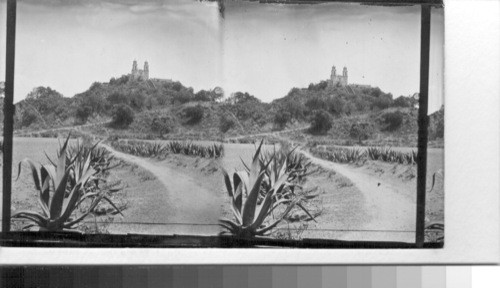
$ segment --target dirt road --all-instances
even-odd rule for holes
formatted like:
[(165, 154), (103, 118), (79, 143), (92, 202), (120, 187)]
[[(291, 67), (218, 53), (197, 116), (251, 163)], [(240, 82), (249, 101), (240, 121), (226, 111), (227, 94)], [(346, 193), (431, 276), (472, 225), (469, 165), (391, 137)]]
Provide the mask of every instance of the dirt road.
[[(108, 229), (112, 233), (180, 234), (189, 235), (215, 235), (221, 231), (217, 224), (221, 215), (220, 208), (221, 199), (215, 193), (206, 189), (191, 177), (172, 168), (158, 160), (142, 158), (119, 152), (104, 144), (100, 144), (111, 152), (117, 157), (129, 163), (137, 165), (153, 174), (162, 184), (165, 188), (159, 191), (137, 191), (133, 193), (141, 193), (139, 202), (131, 204), (125, 215), (124, 222), (149, 222), (149, 224), (113, 225)], [(171, 223), (158, 225), (153, 223)]]
[(358, 240), (396, 241), (413, 242), (415, 239), (416, 204), (415, 193), (404, 188), (409, 186), (399, 185), (393, 181), (387, 180), (368, 174), (363, 171), (346, 164), (340, 164), (316, 158), (308, 152), (302, 150), (299, 152), (306, 156), (315, 164), (326, 169), (332, 170), (350, 179), (361, 192), (364, 198), (364, 203), (361, 207), (364, 213), (368, 213), (368, 222), (362, 224), (358, 227), (348, 227), (354, 230), (369, 230), (375, 232), (358, 231), (354, 231), (344, 235), (343, 239)]

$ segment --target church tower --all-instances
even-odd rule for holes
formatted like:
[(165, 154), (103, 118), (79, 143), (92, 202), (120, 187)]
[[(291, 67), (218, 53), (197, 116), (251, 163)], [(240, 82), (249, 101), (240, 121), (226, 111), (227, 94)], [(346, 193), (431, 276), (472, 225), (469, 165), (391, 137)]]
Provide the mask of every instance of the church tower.
[(137, 62), (135, 59), (133, 62), (132, 73), (132, 75), (135, 75), (137, 72)]
[(149, 79), (149, 65), (147, 61), (144, 64), (144, 79), (147, 79), (145, 80)]
[(333, 80), (333, 77), (336, 77), (336, 68), (337, 67), (333, 66), (332, 65), (331, 76)]
[(343, 81), (344, 81), (343, 85), (347, 85), (348, 83), (348, 72), (347, 67), (344, 66), (343, 71), (343, 79), (344, 77)]

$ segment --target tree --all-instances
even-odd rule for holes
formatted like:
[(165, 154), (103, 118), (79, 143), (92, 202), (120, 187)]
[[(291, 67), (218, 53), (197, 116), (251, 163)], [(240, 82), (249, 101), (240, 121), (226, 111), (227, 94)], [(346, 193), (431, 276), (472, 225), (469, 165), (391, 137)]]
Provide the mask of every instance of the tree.
[(32, 109), (27, 109), (23, 111), (21, 121), (21, 127), (27, 127), (34, 123), (38, 118), (40, 116)]
[(397, 98), (396, 98), (393, 103), (393, 106), (398, 107), (406, 108), (407, 107), (412, 107), (412, 104), (409, 98), (407, 97), (401, 96)]
[(146, 101), (146, 96), (143, 94), (138, 92), (134, 95), (130, 97), (130, 106), (135, 109), (140, 111), (141, 110), (142, 110), (145, 105)]
[(396, 130), (400, 127), (403, 122), (403, 114), (399, 111), (395, 111), (397, 112), (392, 112), (386, 113), (382, 115), (382, 119), (385, 126), (384, 130), (386, 131), (390, 131), (391, 132)]
[(235, 104), (252, 103), (261, 103), (261, 101), (259, 99), (252, 95), (247, 92), (243, 93), (244, 92), (234, 92), (227, 100), (227, 102)]
[(289, 121), (290, 122), (292, 117), (290, 112), (282, 108), (276, 112), (276, 113), (274, 117), (274, 122), (279, 129), (283, 129), (286, 125)]
[(331, 97), (327, 102), (328, 111), (333, 115), (337, 115), (336, 116), (340, 115), (345, 112), (345, 101), (340, 98), (341, 97), (336, 96), (335, 97)]
[(86, 105), (84, 106), (80, 106), (77, 108), (75, 116), (77, 121), (82, 124), (85, 124), (92, 113), (92, 109), (90, 106), (86, 106)]
[(316, 84), (312, 83), (309, 85), (307, 90), (312, 91), (318, 91), (325, 90), (328, 86), (328, 81), (322, 81)]
[(310, 98), (306, 101), (305, 106), (312, 111), (313, 110), (322, 110), (320, 109), (326, 110), (328, 109), (327, 105), (326, 100), (321, 97), (316, 96), (311, 98)]
[(332, 118), (329, 113), (323, 110), (316, 110), (313, 115), (310, 128), (309, 129), (310, 133), (317, 134), (325, 134), (333, 127)]
[(153, 118), (151, 122), (151, 130), (160, 134), (161, 135), (165, 134), (170, 133), (173, 126), (172, 121), (169, 116), (163, 116), (159, 115), (154, 117)]
[(105, 99), (112, 105), (123, 104), (129, 105), (130, 101), (129, 97), (123, 93), (115, 92), (111, 94)]
[(290, 113), (292, 119), (298, 119), (300, 120), (304, 118), (306, 110), (306, 108), (303, 103), (299, 101), (286, 100), (282, 102), (281, 101), (280, 105), (283, 109)]
[(385, 95), (381, 95), (373, 100), (372, 102), (371, 109), (377, 108), (381, 110), (385, 109), (393, 105), (393, 100), (387, 96)]
[(383, 93), (379, 87), (374, 87), (376, 88), (371, 88), (370, 95), (370, 96), (378, 98), (379, 96), (383, 95)]
[(87, 91), (77, 95), (75, 95), (76, 100), (78, 101), (78, 105), (84, 106), (88, 106), (92, 108), (92, 113), (99, 114), (105, 114), (109, 115), (109, 102), (104, 98), (103, 93), (95, 88), (92, 90), (90, 89)]
[(35, 109), (42, 115), (46, 115), (54, 111), (64, 100), (63, 95), (49, 87), (36, 87), (27, 95), (25, 101)]
[(123, 104), (119, 104), (113, 111), (112, 116), (112, 120), (111, 124), (115, 127), (120, 128), (127, 128), (134, 120), (134, 113), (132, 109), (127, 105)]
[(210, 92), (210, 91), (201, 90), (194, 95), (194, 100), (197, 101), (204, 101), (206, 102), (211, 101)]
[(223, 133), (225, 133), (234, 127), (236, 124), (235, 120), (230, 116), (226, 114), (223, 114), (220, 119), (219, 126), (219, 130)]
[(200, 122), (204, 115), (203, 107), (199, 105), (196, 106), (188, 107), (183, 110), (184, 117), (188, 119), (186, 123), (191, 125), (196, 124)]
[(357, 139), (360, 145), (363, 142), (361, 141), (369, 139), (373, 133), (374, 129), (372, 125), (370, 123), (362, 122), (358, 122), (360, 123), (355, 123), (351, 125), (350, 132), (349, 131), (350, 136)]

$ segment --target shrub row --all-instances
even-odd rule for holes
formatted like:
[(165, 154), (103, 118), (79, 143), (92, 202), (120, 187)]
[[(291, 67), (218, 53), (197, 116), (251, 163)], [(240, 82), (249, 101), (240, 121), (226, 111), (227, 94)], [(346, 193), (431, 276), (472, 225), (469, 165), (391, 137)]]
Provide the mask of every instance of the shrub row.
[(355, 163), (366, 158), (365, 154), (366, 152), (359, 148), (340, 148), (336, 147), (328, 150), (312, 149), (311, 151), (314, 156), (330, 161), (340, 163)]
[(412, 165), (416, 164), (417, 155), (417, 151), (415, 150), (408, 152), (397, 151), (389, 147), (369, 147), (365, 149), (355, 147), (351, 148), (337, 147), (330, 147), (326, 150), (316, 148), (312, 148), (311, 151), (314, 156), (330, 161), (340, 163), (356, 163), (366, 159), (386, 162)]
[(167, 144), (159, 143), (154, 143), (138, 141), (129, 141), (125, 142), (121, 141), (114, 141), (110, 143), (114, 148), (120, 151), (137, 156), (148, 157), (163, 158), (170, 153), (176, 154), (180, 154), (205, 158), (219, 158), (223, 156), (224, 149), (223, 144), (212, 144), (207, 146), (195, 144), (191, 142), (172, 141)]
[(368, 147), (367, 150), (367, 154), (369, 159), (402, 164), (412, 164), (410, 165), (416, 164), (417, 155), (417, 151), (413, 150), (409, 152), (403, 152), (394, 150), (389, 147)]

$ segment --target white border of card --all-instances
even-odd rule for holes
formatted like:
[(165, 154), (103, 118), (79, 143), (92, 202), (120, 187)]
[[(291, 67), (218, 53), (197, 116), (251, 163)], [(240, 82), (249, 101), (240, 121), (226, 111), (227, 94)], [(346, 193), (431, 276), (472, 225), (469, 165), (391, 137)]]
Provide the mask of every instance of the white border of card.
[(360, 250), (338, 249), (112, 249), (26, 248), (0, 248), (0, 264), (282, 264), (394, 264), (490, 264), (499, 262), (499, 182), (500, 80), (500, 1), (453, 1), (445, 1), (445, 100), (446, 104), (445, 133), (445, 218), (446, 225), (444, 249), (364, 249)]

